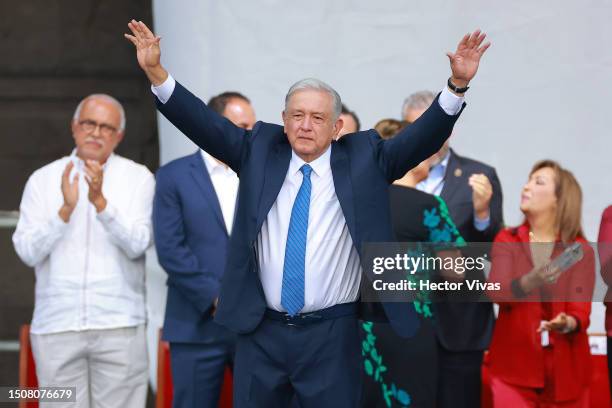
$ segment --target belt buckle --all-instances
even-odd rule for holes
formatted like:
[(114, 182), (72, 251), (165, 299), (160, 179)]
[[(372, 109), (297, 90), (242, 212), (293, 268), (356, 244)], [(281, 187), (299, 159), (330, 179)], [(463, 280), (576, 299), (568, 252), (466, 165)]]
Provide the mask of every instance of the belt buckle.
[(293, 322), (295, 318), (296, 317), (300, 315), (293, 316), (293, 318), (290, 314), (286, 313), (284, 315), (284, 324), (285, 322), (286, 326), (293, 327), (297, 327), (298, 325), (294, 323)]

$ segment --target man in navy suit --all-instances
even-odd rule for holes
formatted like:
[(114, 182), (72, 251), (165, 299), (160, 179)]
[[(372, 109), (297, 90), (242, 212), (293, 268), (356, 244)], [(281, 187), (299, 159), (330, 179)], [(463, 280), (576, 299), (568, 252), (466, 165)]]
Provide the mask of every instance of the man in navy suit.
[[(173, 381), (173, 407), (215, 407), (218, 403), (225, 367), (233, 363), (236, 335), (213, 321), (222, 275), (225, 268), (227, 245), (232, 227), (239, 180), (236, 174), (226, 165), (202, 150), (193, 154), (173, 161), (158, 169), (153, 211), (153, 222), (158, 260), (168, 274), (168, 294), (163, 339), (170, 342), (170, 350)], [(238, 92), (226, 92), (212, 98), (208, 103), (209, 107), (241, 128), (251, 129), (255, 122), (255, 115), (249, 100)]]
[(361, 375), (358, 315), (372, 321), (382, 310), (396, 331), (403, 336), (414, 334), (418, 320), (411, 304), (386, 302), (366, 305), (370, 310), (359, 307), (359, 287), (363, 273), (373, 279), (370, 268), (361, 269), (360, 258), (363, 243), (393, 241), (388, 194), (389, 184), (439, 149), (451, 132), (463, 105), (463, 96), (489, 43), (483, 43), (485, 35), (479, 31), (464, 36), (454, 53), (448, 53), (452, 76), (436, 101), (420, 119), (392, 139), (383, 141), (374, 130), (356, 133), (332, 143), (342, 127), (340, 97), (331, 87), (316, 79), (300, 80), (288, 90), (282, 115), (284, 126), (257, 122), (251, 132), (238, 128), (212, 111), (200, 100), (174, 80), (160, 64), (159, 39), (143, 23), (132, 20), (128, 25), (132, 33), (124, 35), (136, 46), (138, 63), (151, 81), (160, 112), (199, 146), (234, 169), (240, 177), (239, 195), (233, 232), (230, 239), (228, 259), (215, 320), (240, 334), (236, 347), (234, 401), (237, 407), (286, 407), (294, 394), (302, 407), (357, 407), (360, 399)]
[[(435, 306), (437, 344), (438, 348), (438, 365), (437, 404), (438, 408), (476, 408), (480, 406), (481, 384), (481, 368), (484, 352), (488, 347), (492, 335), (494, 320), (492, 304), (483, 302), (437, 302)], [(430, 158), (429, 163), (430, 168), (428, 176), (416, 186), (419, 190), (442, 197), (448, 206), (451, 216), (463, 238), (468, 242), (491, 242), (502, 227), (503, 223), (501, 185), (494, 168), (478, 161), (460, 156), (450, 147), (448, 139), (439, 151)], [(405, 121), (412, 122), (418, 119), (435, 99), (435, 95), (428, 91), (419, 91), (407, 97), (401, 110)], [(484, 282), (485, 278), (480, 270), (466, 273), (465, 279), (478, 279)]]

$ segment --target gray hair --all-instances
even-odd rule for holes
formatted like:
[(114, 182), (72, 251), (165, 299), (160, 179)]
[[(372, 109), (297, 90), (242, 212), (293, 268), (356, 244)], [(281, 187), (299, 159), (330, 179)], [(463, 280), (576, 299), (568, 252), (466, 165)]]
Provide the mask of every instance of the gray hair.
[(118, 110), (120, 114), (120, 126), (118, 130), (122, 132), (125, 128), (126, 122), (126, 117), (124, 109), (120, 102), (115, 98), (109, 95), (105, 94), (91, 94), (80, 101), (74, 113), (73, 118), (74, 121), (78, 121), (82, 109), (86, 102), (92, 99), (98, 99), (113, 104)]
[(408, 110), (417, 109), (422, 110), (426, 109), (431, 105), (435, 98), (435, 96), (433, 92), (427, 90), (423, 90), (412, 94), (405, 99), (402, 108), (401, 116), (404, 118)]
[(326, 92), (332, 96), (333, 104), (333, 121), (336, 121), (340, 115), (342, 110), (342, 103), (339, 95), (331, 86), (320, 80), (315, 78), (307, 78), (299, 81), (292, 85), (287, 93), (285, 100), (285, 110), (287, 110), (288, 101), (294, 93), (303, 90), (317, 90)]

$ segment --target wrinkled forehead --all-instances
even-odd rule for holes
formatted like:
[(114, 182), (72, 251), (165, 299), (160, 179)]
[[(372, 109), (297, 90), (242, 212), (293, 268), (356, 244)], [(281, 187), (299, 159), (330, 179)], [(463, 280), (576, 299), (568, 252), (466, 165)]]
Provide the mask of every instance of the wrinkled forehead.
[(331, 94), (323, 90), (311, 89), (303, 89), (297, 91), (291, 95), (286, 106), (288, 111), (298, 111), (310, 113), (324, 113), (330, 116), (333, 116), (333, 98)]

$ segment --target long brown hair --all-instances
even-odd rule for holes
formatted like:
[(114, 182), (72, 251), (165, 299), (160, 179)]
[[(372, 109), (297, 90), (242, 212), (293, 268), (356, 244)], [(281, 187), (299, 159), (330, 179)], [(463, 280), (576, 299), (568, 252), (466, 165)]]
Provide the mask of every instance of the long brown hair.
[(556, 162), (552, 160), (543, 160), (536, 163), (533, 167), (529, 175), (543, 168), (549, 168), (553, 170), (555, 186), (555, 195), (557, 199), (557, 210), (555, 220), (555, 228), (563, 242), (572, 242), (578, 237), (585, 237), (581, 225), (582, 203), (582, 194), (581, 187), (572, 173), (562, 167)]

